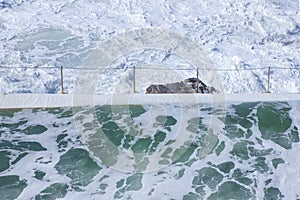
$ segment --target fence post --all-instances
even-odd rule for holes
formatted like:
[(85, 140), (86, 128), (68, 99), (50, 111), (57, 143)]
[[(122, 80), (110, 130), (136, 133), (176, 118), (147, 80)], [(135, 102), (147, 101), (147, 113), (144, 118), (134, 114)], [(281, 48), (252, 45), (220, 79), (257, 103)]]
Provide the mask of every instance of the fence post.
[(267, 89), (267, 93), (270, 93), (270, 65), (268, 68), (268, 80)]
[(197, 67), (196, 71), (197, 69), (196, 74), (197, 79), (196, 82), (196, 93), (199, 93), (199, 77), (198, 79), (199, 75), (199, 69), (198, 67)]
[(61, 94), (64, 94), (64, 90), (63, 79), (63, 66), (60, 66), (60, 70), (61, 84)]
[(136, 91), (136, 80), (134, 79), (136, 79), (135, 75), (136, 77), (135, 71), (135, 69), (136, 71), (135, 66), (133, 66), (133, 93), (137, 92)]

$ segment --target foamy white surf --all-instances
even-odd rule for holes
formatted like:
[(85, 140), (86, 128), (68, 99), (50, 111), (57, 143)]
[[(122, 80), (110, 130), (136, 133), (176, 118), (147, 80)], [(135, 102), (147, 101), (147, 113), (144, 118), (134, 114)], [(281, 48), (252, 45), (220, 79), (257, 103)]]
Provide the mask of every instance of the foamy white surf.
[[(59, 69), (49, 69), (58, 66), (80, 68), (90, 52), (107, 39), (133, 29), (155, 27), (174, 31), (194, 39), (210, 57), (218, 69), (251, 69), (271, 66), (271, 93), (300, 93), (300, 71), (296, 68), (300, 67), (300, 28), (299, 5), (296, 0), (281, 2), (276, 0), (250, 1), (226, 0), (222, 1), (212, 0), (207, 1), (201, 0), (180, 2), (168, 0), (134, 1), (84, 0), (80, 1), (68, 0), (63, 2), (54, 0), (0, 0), (0, 93), (57, 93), (60, 89)], [(49, 122), (57, 123), (59, 132), (68, 132), (71, 144), (68, 148), (80, 146), (76, 138), (76, 130), (70, 118), (59, 120), (50, 115), (40, 112), (37, 117), (28, 110), (13, 118), (15, 123), (28, 116), (30, 124), (41, 124), (49, 128), (47, 133), (37, 136), (26, 136), (26, 139), (31, 138), (47, 148), (46, 152), (30, 154), (19, 161), (18, 165), (4, 172), (5, 175), (18, 175), (22, 179), (28, 180), (28, 185), (19, 198), (24, 199), (33, 198), (37, 193), (56, 182), (69, 183), (69, 177), (59, 175), (52, 169), (59, 160), (58, 150), (50, 128)], [(143, 177), (143, 185), (147, 186), (138, 191), (128, 191), (125, 197), (136, 199), (147, 198), (147, 194), (152, 192), (151, 197), (165, 199), (181, 197), (189, 192), (192, 185), (192, 177), (197, 175), (194, 169), (203, 168), (213, 159), (216, 165), (226, 160), (231, 160), (230, 146), (233, 142), (224, 136), (220, 138), (226, 142), (225, 157), (219, 157), (212, 154), (194, 163), (191, 168), (182, 165), (169, 167), (166, 174), (147, 173)], [(127, 88), (132, 87), (132, 75), (129, 67), (136, 63), (154, 67), (163, 65), (168, 67), (187, 68), (191, 67), (187, 62), (160, 50), (145, 50), (116, 58), (115, 67), (120, 67), (124, 70), (104, 73), (98, 86), (102, 93), (128, 93)], [(293, 144), (293, 149), (287, 150), (266, 141), (266, 147), (272, 147), (274, 152), (270, 158), (280, 155), (286, 159), (284, 164), (279, 165), (269, 186), (278, 187), (287, 200), (299, 198), (299, 160), (297, 155), (299, 151), (299, 143)], [(260, 93), (266, 90), (267, 82), (267, 69), (250, 71), (220, 72), (226, 93)], [(84, 188), (84, 192), (67, 192), (65, 199), (84, 199), (99, 195), (99, 182), (108, 184), (110, 190), (99, 196), (111, 200), (117, 191), (116, 182), (123, 178), (126, 179), (131, 174), (125, 174), (105, 167), (94, 178), (93, 182)], [(65, 90), (72, 94), (77, 75), (76, 69), (64, 69)], [(148, 77), (149, 71), (138, 71), (138, 92), (143, 93), (145, 88), (153, 81)], [(258, 200), (263, 197), (263, 186), (270, 176), (258, 173), (256, 177), (258, 188), (255, 195)], [(291, 117), (296, 125), (300, 124), (298, 117), (299, 105), (292, 105)], [(33, 178), (36, 169), (47, 173), (42, 182)], [(168, 82), (166, 73), (155, 74), (155, 82)], [(179, 78), (187, 78), (195, 74), (187, 71), (179, 74)], [(235, 162), (236, 167), (247, 171), (249, 166)], [(179, 179), (174, 178), (185, 167), (185, 175)], [(112, 85), (112, 81), (125, 85), (125, 89)], [(12, 139), (10, 134), (4, 135), (4, 139)], [(22, 139), (22, 135), (17, 134), (13, 136)], [(264, 149), (260, 144), (255, 149)], [(287, 69), (274, 69), (280, 66)], [(205, 78), (200, 73), (201, 78), (205, 82)], [(33, 67), (28, 69), (17, 67)], [(258, 136), (257, 131), (252, 137)], [(111, 176), (105, 178), (105, 173)], [(182, 188), (180, 191), (173, 188)], [(18, 155), (10, 155), (15, 158)]]
[[(44, 151), (37, 151), (25, 150), (29, 154), (9, 167), (7, 171), (2, 172), (0, 176), (18, 175), (21, 180), (26, 180), (27, 186), (20, 195), (18, 199), (33, 199), (39, 194), (44, 194), (43, 190), (54, 183), (65, 184), (69, 187), (64, 199), (100, 198), (107, 199), (180, 199), (187, 198), (187, 193), (192, 193), (204, 199), (211, 197), (212, 193), (220, 190), (222, 184), (230, 181), (242, 185), (252, 193), (251, 198), (239, 197), (239, 199), (261, 199), (266, 197), (266, 188), (278, 188), (283, 196), (274, 199), (297, 199), (300, 195), (298, 190), (299, 180), (299, 160), (297, 155), (299, 151), (299, 142), (292, 143), (291, 149), (284, 148), (276, 142), (262, 137), (262, 133), (257, 124), (257, 116), (258, 108), (254, 103), (251, 107), (251, 112), (246, 119), (250, 121), (252, 134), (248, 137), (234, 137), (234, 130), (227, 129), (218, 133), (219, 142), (225, 142), (225, 147), (220, 156), (215, 150), (204, 157), (199, 157), (199, 147), (192, 153), (187, 161), (175, 163), (152, 171), (140, 174), (130, 173), (105, 165), (94, 156), (90, 155), (101, 168), (89, 181), (90, 183), (84, 186), (79, 186), (79, 191), (74, 181), (75, 177), (71, 178), (67, 176), (73, 173), (81, 175), (79, 171), (67, 171), (68, 175), (59, 173), (57, 166), (64, 155), (71, 149), (77, 148), (89, 150), (78, 137), (80, 133), (78, 127), (74, 125), (73, 115), (63, 118), (59, 118), (67, 109), (40, 109), (36, 110), (26, 109), (15, 112), (13, 117), (0, 116), (4, 128), (6, 124), (15, 124), (16, 127), (2, 129), (1, 139), (8, 141), (35, 141), (48, 150)], [(185, 118), (178, 124), (186, 128), (190, 117), (199, 116), (195, 107), (199, 108), (204, 121), (203, 126), (212, 123), (207, 121), (211, 116), (208, 103), (196, 106), (182, 108), (186, 113)], [(276, 112), (282, 109), (292, 107), (288, 113), (293, 122), (285, 133), (289, 133), (295, 127), (299, 127), (299, 101), (291, 101), (287, 103), (273, 103)], [(212, 174), (208, 173), (207, 177), (203, 177), (205, 194), (201, 194), (196, 188), (201, 188), (200, 180), (194, 182), (200, 171), (206, 168), (215, 169), (215, 173), (225, 175), (220, 181), (215, 174), (209, 179)], [(135, 119), (137, 123), (147, 124), (149, 121), (145, 115), (149, 115), (155, 118), (159, 115), (166, 115), (165, 111), (152, 106), (153, 110), (146, 108), (146, 113)], [(35, 125), (45, 126), (47, 130), (41, 134), (26, 135), (22, 130)], [(226, 117), (231, 116), (243, 120), (234, 108), (237, 104), (232, 103), (226, 109)], [(226, 173), (221, 171), (218, 166), (225, 162), (231, 162), (235, 166)], [(236, 145), (244, 142), (248, 143), (248, 154), (243, 155), (243, 150), (235, 149)], [(243, 182), (235, 176), (236, 170), (241, 170), (243, 179), (251, 180), (251, 183)], [(8, 149), (12, 153), (10, 157), (12, 161), (23, 151)], [(62, 134), (67, 134), (64, 139), (66, 146), (59, 146), (58, 138)], [(41, 180), (34, 177), (37, 170), (45, 172), (45, 176)], [(272, 160), (282, 158), (284, 162), (275, 167)], [(81, 161), (82, 157), (77, 160), (76, 155), (69, 161), (76, 165)], [(243, 133), (249, 132), (241, 124), (234, 124), (234, 127), (243, 129)], [(85, 125), (89, 123), (88, 113), (83, 113)], [(131, 189), (118, 193), (123, 188), (128, 188), (134, 185), (139, 189)], [(178, 113), (173, 111), (167, 114), (179, 119)], [(135, 184), (128, 181), (131, 176), (135, 176)], [(58, 195), (62, 190), (49, 192), (53, 195)], [(273, 104), (265, 102), (256, 104), (268, 106)], [(23, 120), (28, 121), (21, 125), (16, 125)], [(265, 158), (264, 162), (258, 163), (260, 158)], [(188, 131), (184, 134), (195, 135)], [(247, 106), (247, 102), (238, 106)], [(230, 126), (229, 120), (224, 126)], [(216, 183), (215, 189), (210, 185)], [(153, 119), (150, 124), (156, 124)], [(146, 131), (147, 127), (140, 125)], [(124, 184), (119, 183), (123, 178)], [(127, 125), (118, 122), (121, 126)], [(195, 138), (199, 137), (198, 131)], [(250, 158), (242, 158), (246, 155)], [(173, 107), (169, 105), (164, 108)], [(187, 112), (192, 110), (195, 112)]]
[[(106, 39), (133, 29), (140, 28), (158, 27), (178, 32), (195, 39), (207, 53), (218, 69), (250, 69), (260, 67), (283, 67), (288, 69), (271, 69), (271, 92), (282, 93), (298, 93), (300, 89), (300, 71), (287, 68), (299, 67), (299, 7), (297, 1), (281, 2), (275, 0), (253, 1), (214, 1), (190, 1), (180, 2), (167, 0), (162, 2), (154, 0), (149, 2), (131, 1), (106, 1), (92, 0), (59, 2), (54, 0), (50, 1), (37, 0), (25, 1), (15, 1), (1, 0), (0, 5), (0, 12), (1, 16), (0, 25), (1, 32), (0, 39), (0, 64), (11, 69), (1, 69), (0, 86), (0, 93), (26, 92), (41, 93), (55, 93), (59, 91), (59, 69), (42, 69), (41, 67), (50, 67), (63, 65), (65, 67), (80, 67), (90, 51)], [(225, 93), (259, 93), (266, 90), (267, 84), (267, 69), (262, 70), (230, 72), (219, 72), (224, 84)], [(159, 51), (141, 53), (135, 52), (132, 57), (147, 64), (158, 62), (164, 62), (172, 68), (179, 65), (175, 58), (171, 56), (166, 59)], [(73, 70), (65, 70), (65, 90), (72, 94), (77, 72)], [(131, 66), (130, 56), (125, 54), (123, 58), (116, 58), (117, 65), (126, 68)], [(127, 73), (118, 72), (119, 78), (131, 80)], [(111, 83), (103, 81), (103, 88), (110, 87)], [(34, 69), (14, 69), (14, 67), (34, 67)], [(104, 79), (112, 80), (111, 74), (105, 74)], [(152, 81), (145, 78), (143, 82), (148, 85)], [(144, 92), (145, 86), (140, 86), (139, 91)], [(146, 72), (138, 76), (147, 77)], [(112, 92), (112, 88), (103, 91)], [(163, 75), (159, 81), (165, 80)], [(201, 77), (204, 82), (206, 77)]]

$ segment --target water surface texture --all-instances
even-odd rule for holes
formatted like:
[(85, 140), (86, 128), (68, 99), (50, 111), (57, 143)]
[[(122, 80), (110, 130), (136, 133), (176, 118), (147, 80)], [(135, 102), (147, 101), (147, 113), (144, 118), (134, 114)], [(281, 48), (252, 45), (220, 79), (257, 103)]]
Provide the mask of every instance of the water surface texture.
[[(113, 106), (107, 105), (83, 108), (78, 112), (71, 108), (0, 110), (0, 164), (0, 194), (5, 199), (142, 199), (299, 199), (299, 154), (299, 114), (300, 105), (298, 101), (292, 102), (266, 102), (231, 104), (224, 110), (212, 109), (209, 104), (180, 107), (183, 112), (197, 109), (197, 112), (190, 112), (190, 117), (185, 118), (173, 111), (168, 113), (158, 107), (146, 105)], [(220, 132), (211, 132), (212, 127), (211, 116), (223, 117), (219, 122), (225, 124)], [(78, 125), (79, 120), (84, 125), (82, 131)], [(96, 123), (101, 129), (93, 129)], [(91, 112), (96, 118), (90, 118)], [(87, 119), (94, 119), (93, 123)], [(129, 157), (122, 157), (124, 153)], [(184, 138), (183, 142), (177, 141)], [(181, 134), (188, 136), (183, 138)]]
[[(300, 53), (300, 29), (299, 0), (284, 1), (276, 0), (188, 0), (181, 2), (174, 0), (154, 0), (146, 1), (130, 0), (125, 1), (105, 0), (84, 0), (80, 1), (68, 0), (62, 2), (55, 0), (0, 0), (0, 74), (0, 93), (57, 93), (60, 89), (60, 77), (59, 66), (65, 66), (65, 90), (72, 94), (78, 70), (83, 64), (90, 52), (105, 41), (132, 30), (148, 28), (159, 28), (163, 30), (169, 30), (193, 39), (210, 58), (219, 69), (230, 69), (235, 71), (219, 71), (220, 75), (224, 84), (224, 88), (227, 93), (249, 93), (265, 91), (267, 86), (267, 68), (272, 66), (270, 90), (277, 93), (300, 93), (299, 73)], [(168, 49), (142, 49), (116, 58), (114, 67), (121, 68), (113, 76), (110, 71), (105, 73), (101, 80), (103, 94), (115, 91), (110, 86), (115, 76), (124, 83), (132, 82), (131, 70), (127, 70), (133, 66), (140, 67), (151, 64), (161, 64), (167, 66), (171, 71), (180, 68), (190, 68), (189, 60), (179, 59), (180, 55), (169, 54)], [(143, 93), (148, 85), (153, 83), (153, 79), (146, 77), (155, 72), (141, 70), (136, 73), (142, 83), (137, 89)], [(174, 71), (171, 76), (182, 75), (179, 81), (196, 75), (194, 71)], [(158, 82), (170, 82), (174, 80), (166, 80), (161, 71), (161, 77), (155, 76)], [(201, 78), (204, 82), (208, 79), (200, 73)]]

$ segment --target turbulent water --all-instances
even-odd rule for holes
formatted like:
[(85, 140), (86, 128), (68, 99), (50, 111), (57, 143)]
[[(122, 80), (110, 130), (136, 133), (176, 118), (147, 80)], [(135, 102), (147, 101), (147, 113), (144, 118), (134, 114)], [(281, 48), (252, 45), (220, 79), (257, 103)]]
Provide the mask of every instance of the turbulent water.
[[(300, 119), (298, 114), (300, 107), (299, 100), (289, 102), (266, 102), (231, 104), (225, 108), (213, 107), (209, 104), (193, 105), (177, 107), (176, 105), (136, 105), (118, 106), (104, 105), (93, 107), (61, 108), (43, 109), (0, 110), (0, 136), (1, 140), (0, 151), (0, 189), (1, 199), (143, 199), (286, 199), (300, 199), (299, 181), (300, 161), (298, 154), (300, 149), (299, 138)], [(214, 129), (218, 123), (220, 128), (218, 132)]]
[[(60, 78), (59, 69), (49, 69), (53, 67), (65, 66), (64, 72), (65, 90), (72, 94), (78, 71), (70, 68), (84, 67), (84, 62), (92, 50), (101, 45), (101, 42), (133, 29), (156, 28), (170, 30), (191, 38), (206, 52), (217, 68), (238, 70), (260, 68), (265, 68), (251, 71), (219, 71), (220, 75), (224, 84), (224, 88), (227, 93), (249, 93), (265, 91), (267, 86), (267, 67), (271, 66), (271, 92), (286, 93), (298, 93), (300, 89), (299, 68), (300, 59), (299, 44), (300, 39), (299, 18), (299, 0), (280, 1), (276, 0), (258, 0), (250, 1), (222, 0), (198, 0), (178, 2), (174, 0), (128, 1), (90, 0), (75, 1), (71, 0), (64, 1), (48, 0), (0, 0), (0, 74), (0, 93), (7, 93), (23, 92), (32, 93), (57, 93), (60, 89)], [(142, 50), (116, 58), (116, 66), (122, 69), (117, 74), (132, 83), (131, 70), (125, 70), (134, 65), (141, 68), (145, 64), (157, 63), (166, 65), (172, 70), (189, 65), (188, 60), (178, 62), (173, 55), (169, 55), (167, 49)], [(104, 88), (103, 93), (112, 93), (111, 82), (114, 78), (109, 72), (101, 77)], [(149, 73), (142, 73), (139, 77), (144, 84), (150, 84), (152, 79), (146, 78)], [(177, 70), (183, 79), (196, 74)], [(201, 78), (205, 83), (207, 78), (200, 73)], [(136, 88), (144, 92), (145, 85)], [(157, 82), (166, 81), (163, 75)], [(281, 66), (286, 69), (274, 69)], [(21, 67), (32, 67), (27, 69)]]
[[(300, 199), (300, 159), (299, 155), (300, 101), (289, 101), (285, 102), (229, 103), (220, 107), (209, 104), (194, 105), (172, 104), (98, 105), (94, 107), (85, 107), (37, 109), (0, 109), (0, 199), (186, 199)], [(217, 88), (218, 92), (233, 93), (260, 93), (267, 90), (268, 68), (270, 66), (270, 93), (300, 93), (300, 28), (299, 1), (259, 0), (188, 0), (184, 1), (166, 0), (141, 1), (137, 0), (68, 0), (64, 1), (50, 0), (0, 0), (0, 93), (58, 93), (61, 87), (59, 66), (63, 66), (64, 92), (79, 95), (87, 90), (101, 94), (132, 93), (135, 84), (135, 92), (144, 93), (148, 84), (176, 82), (196, 75), (196, 66), (201, 68), (199, 75), (202, 81)], [(112, 53), (107, 60), (104, 53)], [(114, 54), (118, 45), (120, 54)], [(94, 71), (86, 68), (93, 65)], [(136, 66), (135, 78), (132, 70)], [(135, 50), (131, 44), (137, 45)]]

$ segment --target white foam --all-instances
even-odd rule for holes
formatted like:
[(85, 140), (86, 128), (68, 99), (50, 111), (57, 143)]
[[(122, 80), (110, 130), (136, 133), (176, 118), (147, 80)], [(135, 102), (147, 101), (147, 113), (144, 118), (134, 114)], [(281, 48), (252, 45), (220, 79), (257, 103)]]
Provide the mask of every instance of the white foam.
[[(133, 28), (158, 27), (174, 30), (192, 37), (202, 45), (204, 51), (213, 58), (217, 68), (233, 68), (278, 67), (297, 67), (300, 60), (299, 43), (299, 36), (296, 24), (299, 20), (299, 16), (284, 10), (293, 7), (293, 4), (280, 8), (268, 0), (262, 1), (221, 1), (188, 1), (180, 3), (173, 1), (160, 2), (155, 0), (148, 2), (87, 1), (69, 1), (63, 2), (39, 0), (37, 1), (5, 1), (12, 6), (0, 10), (1, 14), (2, 33), (0, 37), (1, 64), (11, 67), (18, 66), (58, 66), (62, 64), (68, 66), (80, 66), (86, 57), (88, 51), (98, 45), (98, 42), (112, 37), (117, 34)], [(265, 71), (253, 71), (253, 73), (237, 74), (222, 74), (225, 90), (230, 93), (259, 92), (266, 86), (266, 76)], [(27, 79), (28, 84), (22, 84), (15, 80), (7, 81), (2, 79), (0, 92), (7, 93), (27, 91), (36, 92), (52, 92), (58, 90), (59, 76), (55, 77), (57, 81), (46, 81), (53, 77), (47, 73), (40, 77)], [(289, 70), (274, 70), (271, 79), (271, 91), (278, 93), (299, 92), (299, 75), (291, 75)], [(81, 41), (75, 45), (70, 43), (62, 49), (58, 47), (53, 49), (47, 49), (48, 46), (56, 41), (44, 38), (32, 38), (36, 33), (56, 29), (70, 32), (73, 39)], [(76, 72), (66, 72), (66, 86), (71, 93), (74, 87), (73, 82), (68, 80), (76, 76)], [(35, 44), (34, 48), (27, 51), (20, 49), (20, 43), (27, 38), (31, 38), (30, 44)], [(12, 76), (18, 80), (25, 81), (21, 72)], [(4, 77), (12, 75), (10, 70), (3, 70)], [(55, 38), (60, 38), (59, 33), (54, 31)], [(111, 84), (107, 82), (102, 87), (107, 87)], [(33, 77), (34, 71), (26, 76)], [(149, 61), (153, 61), (157, 58), (153, 57)], [(42, 45), (42, 41), (49, 45)], [(107, 74), (108, 79), (113, 78)]]
[[(89, 51), (97, 46), (99, 42), (134, 28), (157, 27), (173, 30), (193, 38), (201, 45), (203, 50), (210, 56), (217, 68), (248, 69), (259, 67), (299, 67), (300, 59), (299, 36), (297, 26), (300, 20), (300, 15), (284, 10), (291, 7), (287, 2), (283, 2), (287, 6), (278, 7), (269, 0), (240, 1), (236, 0), (203, 0), (179, 2), (170, 0), (132, 1), (87, 0), (79, 1), (68, 0), (66, 1), (46, 0), (26, 1), (4, 0), (12, 6), (0, 10), (0, 64), (13, 69), (6, 69), (0, 68), (0, 93), (32, 92), (37, 93), (56, 93), (59, 89), (59, 72), (54, 70), (38, 69), (42, 67), (49, 67), (62, 65), (79, 67), (87, 56)], [(90, 105), (116, 102), (114, 104), (171, 102), (174, 96), (179, 97), (184, 102), (196, 103), (218, 101), (218, 99), (227, 104), (234, 102), (299, 100), (298, 95), (286, 94), (257, 94), (265, 90), (267, 77), (266, 70), (256, 70), (252, 72), (219, 72), (226, 93), (251, 93), (246, 95), (225, 95), (214, 98), (208, 95), (144, 95), (95, 96), (91, 95), (81, 96), (75, 93), (75, 100), (73, 95), (18, 94), (0, 95), (0, 108), (68, 107), (80, 105)], [(286, 153), (287, 163), (278, 166), (279, 171), (274, 182), (280, 184), (280, 189), (287, 199), (296, 199), (300, 178), (295, 175), (300, 171), (297, 153), (299, 148), (297, 143), (292, 149)], [(282, 70), (272, 69), (270, 89), (272, 93), (300, 93), (300, 73), (288, 69)], [(102, 94), (131, 92), (132, 81), (131, 70), (119, 73), (116, 80), (114, 73), (107, 73), (103, 74), (99, 88)], [(70, 39), (76, 41), (53, 49), (47, 48), (57, 41), (47, 40), (47, 38), (31, 38), (39, 32), (48, 32), (56, 29), (70, 32)], [(51, 184), (57, 177), (53, 172), (53, 166), (44, 170), (51, 181), (35, 184), (33, 181), (20, 198), (29, 199), (33, 193)], [(159, 178), (149, 175), (144, 180), (155, 188), (154, 197), (160, 198), (164, 191), (170, 191), (171, 179), (161, 187), (155, 183)], [(126, 177), (126, 175), (106, 170), (102, 173), (111, 175), (107, 181), (112, 191), (107, 192), (105, 197), (113, 199), (117, 177)], [(65, 88), (69, 93), (73, 93), (75, 80), (77, 76), (77, 70), (65, 70)], [(151, 84), (151, 80), (147, 79), (147, 73), (140, 73), (137, 91), (143, 93), (146, 86)], [(147, 64), (156, 64), (160, 57), (160, 50), (143, 57), (135, 57), (141, 60), (147, 60)], [(75, 194), (71, 192), (66, 195), (66, 199), (90, 198), (89, 192)], [(182, 183), (176, 182), (174, 186), (190, 186), (192, 174), (187, 171)], [(96, 191), (100, 184), (96, 180), (87, 190)], [(173, 56), (169, 62), (163, 63), (173, 67), (178, 65)], [(112, 85), (112, 80), (118, 83), (127, 84), (125, 88), (120, 91), (118, 85)], [(167, 75), (156, 76), (156, 82), (165, 82)], [(31, 70), (18, 70), (13, 68), (22, 66), (36, 67)], [(19, 162), (30, 163), (35, 158), (25, 157)], [(20, 176), (32, 181), (32, 174), (25, 173)], [(209, 161), (209, 156), (203, 162), (194, 164), (196, 168)], [(56, 152), (54, 144), (49, 144), (50, 152)], [(24, 49), (19, 46), (26, 37), (28, 43), (23, 45)], [(23, 169), (14, 169), (12, 173), (20, 174)], [(174, 196), (163, 196), (167, 199), (179, 197), (174, 192)], [(46, 146), (47, 138), (38, 142)], [(263, 191), (257, 192), (257, 198), (261, 197)], [(131, 58), (130, 55), (124, 55), (124, 60)], [(133, 197), (140, 197), (138, 193), (133, 192)], [(299, 118), (294, 118), (296, 124), (299, 125)], [(184, 76), (191, 76), (195, 75), (185, 72)], [(263, 184), (265, 177), (258, 177)], [(54, 31), (56, 39), (60, 37), (58, 33)], [(298, 116), (297, 108), (292, 116)], [(145, 195), (149, 190), (145, 187), (143, 191)], [(34, 49), (29, 48), (30, 44), (36, 45)], [(30, 170), (30, 165), (23, 170)], [(180, 66), (189, 64), (183, 62)], [(125, 68), (129, 66), (125, 61)], [(64, 40), (60, 45), (66, 44)], [(116, 62), (122, 63), (122, 59)], [(202, 77), (204, 82), (206, 77)], [(230, 144), (229, 140), (225, 142)], [(53, 162), (57, 161), (56, 157)]]

